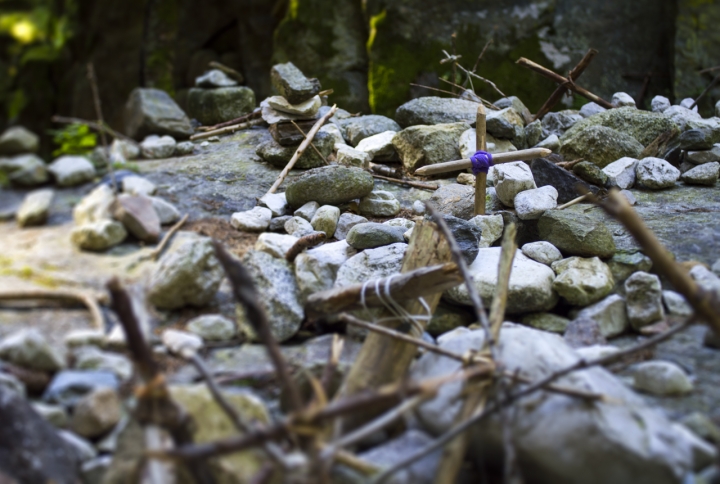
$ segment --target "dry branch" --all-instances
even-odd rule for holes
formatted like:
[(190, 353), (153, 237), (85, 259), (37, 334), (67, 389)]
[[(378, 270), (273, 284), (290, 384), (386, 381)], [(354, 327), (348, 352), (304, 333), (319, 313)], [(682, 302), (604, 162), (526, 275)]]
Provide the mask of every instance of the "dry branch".
[(398, 179), (384, 176), (372, 173), (373, 178), (374, 178), (386, 181), (392, 183), (409, 187), (434, 191), (438, 189), (438, 185), (435, 184), (403, 179)]
[[(568, 88), (564, 85), (559, 85), (547, 101), (543, 105), (534, 117), (534, 119), (540, 119), (546, 114), (560, 101), (567, 91)], [(595, 56), (597, 55), (598, 51), (594, 49), (589, 49), (588, 51), (578, 64), (569, 72), (568, 78), (571, 83), (577, 80), (587, 67)]]
[[(327, 166), (328, 162), (326, 158), (317, 148), (311, 141), (310, 145), (318, 156), (319, 156)], [(305, 139), (307, 139), (307, 135), (294, 120), (290, 120), (290, 122), (297, 130), (302, 136)]]
[(185, 214), (178, 222), (169, 229), (161, 241), (153, 251), (147, 256), (152, 260), (157, 260), (164, 250), (168, 244), (172, 237), (184, 224), (187, 220), (190, 214)]
[(44, 299), (66, 301), (76, 301), (85, 305), (91, 314), (91, 318), (92, 324), (95, 329), (104, 330), (104, 318), (97, 299), (106, 297), (78, 290), (62, 289), (26, 289), (28, 290), (4, 291), (0, 291), (0, 301), (25, 300)]
[(189, 139), (192, 141), (208, 138), (214, 136), (231, 133), (241, 130), (249, 128), (256, 125), (262, 124), (264, 121), (261, 119), (252, 119), (252, 120), (239, 124), (235, 124), (221, 128), (192, 135)]
[(489, 319), (490, 326), (494, 339), (497, 340), (499, 336), (501, 326), (504, 320), (509, 288), (509, 282), (513, 263), (517, 248), (517, 243), (516, 238), (517, 230), (515, 224), (511, 223), (504, 230), (502, 245), (501, 257), (499, 262), (498, 279), (491, 307)]
[(299, 238), (288, 251), (285, 257), (289, 263), (293, 263), (297, 256), (305, 250), (316, 246), (322, 243), (327, 239), (327, 235), (323, 232), (318, 232), (309, 234)]
[(262, 114), (261, 110), (258, 110), (231, 120), (216, 124), (217, 125), (207, 126), (208, 127), (202, 126), (196, 130), (203, 132), (215, 130), (226, 127), (234, 125), (261, 118)]

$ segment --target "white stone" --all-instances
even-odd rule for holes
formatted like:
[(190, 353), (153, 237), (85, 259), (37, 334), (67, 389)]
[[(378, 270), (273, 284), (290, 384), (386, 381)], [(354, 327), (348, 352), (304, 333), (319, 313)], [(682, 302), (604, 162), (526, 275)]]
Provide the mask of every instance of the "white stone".
[(546, 241), (538, 241), (524, 244), (521, 248), (524, 255), (536, 261), (549, 266), (554, 262), (562, 259), (562, 254), (554, 245)]
[(190, 356), (203, 347), (203, 340), (198, 335), (183, 331), (172, 329), (167, 329), (162, 332), (161, 339), (163, 344), (170, 352), (183, 356)]
[(579, 348), (575, 348), (575, 350), (581, 357), (587, 361), (594, 360), (612, 355), (620, 351), (620, 349), (614, 346), (610, 345), (593, 345)]
[[(661, 410), (648, 404), (605, 368), (595, 367), (570, 374), (557, 380), (556, 385), (602, 394), (608, 399), (589, 403), (584, 400), (544, 391), (531, 394), (514, 405), (512, 417), (508, 422), (521, 473), (535, 482), (581, 482), (585, 484), (627, 483), (642, 484), (677, 484), (696, 469), (702, 468), (713, 460), (716, 453), (713, 447), (690, 433), (681, 431), (670, 422)], [(539, 381), (553, 373), (578, 363), (580, 356), (557, 335), (506, 322), (502, 327), (497, 345), (498, 360), (509, 373), (517, 372), (532, 381)], [(455, 425), (463, 400), (460, 396), (464, 386), (462, 381), (444, 384), (435, 397), (421, 405), (416, 413), (421, 425), (435, 435), (440, 435)], [(474, 426), (470, 432), (471, 445), (468, 457), (480, 465), (485, 465), (490, 455), (502, 455), (504, 445), (502, 415), (494, 413), (480, 425)], [(415, 381), (455, 374), (462, 369), (462, 362), (429, 352), (419, 358), (411, 371), (411, 378)], [(481, 350), (484, 346), (484, 331), (459, 328), (437, 338), (440, 348), (459, 354)]]
[[(475, 128), (471, 128), (463, 132), (459, 140), (459, 148), (462, 158), (470, 158), (477, 151), (476, 146), (476, 132)], [(486, 134), (486, 151), (492, 154), (517, 151), (517, 148), (508, 140), (495, 138), (492, 135)]]
[(157, 188), (155, 184), (143, 177), (133, 175), (123, 178), (122, 183), (122, 192), (132, 195), (138, 195), (151, 196), (155, 194), (157, 190)]
[(113, 373), (122, 381), (127, 381), (132, 377), (133, 369), (133, 364), (126, 356), (102, 351), (96, 347), (92, 346), (85, 346), (77, 349), (74, 354), (75, 362), (75, 368), (85, 370), (105, 370)]
[(149, 197), (152, 203), (153, 207), (157, 214), (161, 224), (162, 225), (173, 223), (180, 219), (180, 213), (176, 207), (162, 198), (153, 196), (154, 197)]
[(584, 105), (580, 109), (579, 113), (582, 117), (586, 118), (599, 113), (606, 111), (607, 109), (593, 102), (589, 102)]
[(715, 115), (716, 117), (720, 117), (720, 101), (718, 101), (715, 105)]
[(372, 249), (367, 249), (351, 257), (339, 268), (335, 282), (333, 287), (343, 287), (389, 276), (389, 275), (400, 272), (402, 265), (403, 258), (407, 249), (407, 244), (403, 243), (396, 243)]
[(351, 228), (358, 224), (363, 223), (367, 223), (369, 219), (352, 213), (347, 212), (340, 215), (335, 233), (335, 238), (338, 240), (344, 240)]
[(426, 211), (426, 209), (425, 205), (422, 201), (418, 200), (417, 200), (413, 202), (412, 208), (414, 213), (418, 215), (424, 215)]
[(365, 169), (369, 168), (369, 164), (373, 157), (367, 152), (351, 147), (348, 145), (342, 145), (337, 149), (336, 158), (338, 164), (346, 166), (352, 166)]
[(671, 107), (671, 103), (667, 97), (656, 95), (651, 102), (651, 108), (653, 112), (663, 113), (664, 112)]
[(258, 199), (258, 205), (266, 208), (270, 210), (273, 218), (286, 215), (289, 210), (285, 193), (267, 193)]
[(65, 364), (61, 355), (55, 348), (51, 346), (41, 332), (33, 328), (31, 329), (23, 329), (12, 332), (0, 340), (0, 359), (4, 360), (21, 367), (40, 371), (55, 372), (63, 368)]
[(74, 186), (85, 183), (92, 180), (95, 176), (96, 172), (94, 167), (90, 161), (86, 158), (81, 156), (63, 156), (58, 158), (49, 165), (48, 171), (52, 173), (58, 185), (64, 187)]
[(340, 215), (340, 208), (330, 205), (325, 205), (318, 208), (311, 220), (311, 225), (314, 230), (324, 232), (328, 238), (334, 237)]
[(545, 148), (550, 150), (554, 152), (557, 152), (560, 146), (560, 142), (559, 138), (556, 134), (552, 134), (543, 140), (538, 143), (535, 147), (540, 148)]
[(230, 77), (222, 71), (218, 69), (212, 69), (205, 72), (203, 75), (196, 77), (195, 82), (195, 86), (202, 88), (216, 88), (237, 86), (238, 82)]
[(111, 187), (107, 184), (101, 184), (84, 197), (73, 209), (73, 221), (78, 225), (105, 220), (112, 220), (112, 217), (110, 208), (116, 198)]
[[(525, 256), (519, 249), (513, 261), (509, 283), (509, 290), (507, 302), (507, 314), (516, 314), (546, 311), (554, 307), (558, 299), (557, 293), (553, 289), (553, 282), (555, 275), (552, 269)], [(494, 294), (498, 279), (498, 269), (501, 251), (500, 247), (480, 248), (475, 260), (469, 267), (475, 286), (485, 305), (489, 307)], [(462, 284), (445, 292), (444, 297), (458, 304), (467, 305), (471, 304), (466, 286)]]
[(168, 135), (159, 136), (157, 135), (149, 135), (141, 142), (140, 147), (141, 152), (144, 158), (151, 159), (156, 159), (169, 158), (173, 156), (177, 144), (175, 139)]
[(195, 318), (188, 322), (186, 329), (190, 332), (200, 337), (206, 341), (224, 341), (231, 340), (236, 337), (237, 329), (234, 322), (224, 316), (217, 314), (207, 314)]
[(626, 294), (627, 312), (629, 321), (633, 328), (638, 329), (644, 326), (660, 321), (664, 318), (664, 309), (662, 303), (662, 297), (661, 284), (658, 276), (641, 271), (633, 273), (625, 282), (624, 285)]
[(315, 214), (319, 207), (319, 203), (315, 201), (309, 201), (293, 212), (293, 216), (300, 217), (310, 222)]
[(406, 229), (413, 229), (417, 223), (412, 220), (407, 219), (403, 218), (396, 218), (383, 222), (383, 225), (393, 226), (394, 227), (402, 227)]
[(609, 164), (601, 170), (608, 176), (608, 180), (605, 186), (612, 187), (617, 187), (621, 189), (626, 189), (630, 188), (635, 184), (636, 176), (636, 170), (635, 170), (638, 160), (630, 157), (624, 157)]
[(270, 223), (272, 216), (271, 210), (264, 207), (257, 206), (248, 211), (234, 213), (231, 218), (231, 223), (234, 228), (245, 231), (254, 232), (259, 232), (267, 229)]
[(691, 276), (701, 287), (707, 291), (716, 292), (720, 296), (720, 277), (702, 265), (695, 265), (689, 272)]
[(134, 141), (115, 138), (110, 147), (110, 161), (115, 162), (124, 163), (129, 160), (137, 159), (140, 155), (141, 150), (139, 144)]
[(344, 145), (345, 141), (340, 130), (336, 125), (332, 123), (328, 123), (320, 128), (319, 132), (324, 132), (329, 134), (333, 137), (336, 144), (340, 143)]
[(387, 131), (365, 138), (359, 142), (355, 148), (360, 151), (367, 153), (371, 156), (371, 159), (384, 160), (393, 158), (396, 154), (392, 141), (397, 132), (393, 131)]
[(295, 275), (300, 292), (299, 299), (303, 305), (309, 296), (313, 293), (331, 289), (335, 282), (339, 268), (350, 258), (358, 252), (344, 241), (328, 243), (301, 253), (295, 260)]
[(552, 268), (557, 275), (552, 286), (568, 303), (579, 306), (585, 306), (598, 301), (610, 293), (614, 286), (614, 279), (608, 266), (597, 257), (588, 258), (576, 257), (572, 257), (552, 263)]
[(612, 294), (592, 305), (585, 308), (578, 313), (576, 319), (589, 319), (596, 322), (601, 333), (604, 337), (609, 338), (619, 335), (626, 331), (629, 327), (629, 323), (626, 311), (626, 306), (624, 298), (616, 294)]
[(127, 236), (127, 231), (121, 223), (111, 220), (98, 220), (100, 221), (85, 223), (74, 228), (71, 233), (71, 242), (77, 247), (83, 250), (98, 251), (106, 250), (123, 242)]
[(479, 248), (485, 248), (489, 247), (501, 237), (504, 229), (504, 220), (500, 214), (495, 214), (491, 215), (478, 215), (470, 219), (469, 222), (481, 229), (481, 239), (479, 243)]
[(298, 237), (290, 235), (269, 232), (265, 232), (260, 234), (255, 244), (254, 249), (260, 251), (265, 252), (277, 258), (285, 258), (285, 256), (290, 249), (297, 241)]
[(666, 308), (667, 308), (669, 314), (681, 316), (689, 316), (693, 313), (693, 309), (684, 297), (684, 296), (674, 291), (668, 290), (664, 290), (662, 293), (662, 298)]
[(287, 233), (296, 237), (301, 237), (310, 233), (314, 232), (312, 225), (305, 219), (297, 216), (293, 216), (293, 217), (286, 221), (284, 227)]
[(684, 131), (687, 127), (689, 123), (693, 123), (702, 120), (702, 117), (697, 113), (681, 106), (671, 106), (662, 113), (676, 124), (677, 124), (680, 130)]
[(684, 98), (680, 103), (679, 105), (695, 112), (698, 112), (698, 107), (695, 105), (694, 107), (695, 101), (693, 98)]
[(684, 182), (690, 184), (712, 186), (716, 184), (720, 175), (720, 162), (713, 162), (711, 163), (706, 163), (695, 167), (683, 173), (680, 178)]
[(641, 391), (660, 396), (675, 395), (680, 395), (692, 392), (693, 385), (684, 370), (674, 363), (666, 361), (648, 361), (637, 364), (633, 368), (633, 384), (635, 388)]
[(29, 226), (40, 225), (44, 224), (47, 220), (54, 195), (54, 190), (50, 189), (39, 189), (28, 193), (25, 197), (16, 214), (16, 218), (18, 225), (22, 227)]
[(272, 108), (283, 113), (302, 116), (314, 116), (318, 111), (322, 104), (320, 97), (317, 95), (301, 103), (291, 104), (282, 96), (273, 96), (266, 99), (267, 104)]
[(624, 92), (618, 92), (613, 95), (611, 100), (611, 104), (616, 107), (621, 107), (628, 106), (635, 107), (636, 105), (635, 100), (628, 94)]
[(525, 162), (511, 162), (501, 164), (496, 166), (496, 178), (495, 185), (496, 193), (499, 199), (505, 206), (514, 207), (514, 200), (518, 193), (523, 191), (537, 188), (530, 168)]
[(649, 189), (660, 189), (673, 187), (681, 175), (680, 171), (668, 162), (659, 158), (648, 157), (638, 162), (635, 168), (637, 182), (642, 186)]
[(533, 220), (538, 219), (547, 211), (557, 207), (557, 202), (558, 192), (552, 185), (547, 185), (539, 188), (522, 191), (515, 196), (514, 203), (518, 217), (522, 220)]
[(380, 217), (385, 217), (394, 216), (398, 214), (401, 208), (400, 203), (392, 192), (380, 190), (373, 190), (371, 193), (361, 199), (358, 207), (359, 213), (365, 216)]

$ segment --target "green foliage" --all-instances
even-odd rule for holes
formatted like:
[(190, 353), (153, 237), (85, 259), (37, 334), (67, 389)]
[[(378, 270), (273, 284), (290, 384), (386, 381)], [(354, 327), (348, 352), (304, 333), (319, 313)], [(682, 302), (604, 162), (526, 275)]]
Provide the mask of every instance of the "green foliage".
[(53, 142), (59, 147), (53, 151), (53, 156), (72, 155), (87, 155), (97, 146), (97, 134), (91, 131), (88, 125), (82, 124), (71, 124), (62, 129), (56, 130), (50, 130), (49, 132), (53, 137)]

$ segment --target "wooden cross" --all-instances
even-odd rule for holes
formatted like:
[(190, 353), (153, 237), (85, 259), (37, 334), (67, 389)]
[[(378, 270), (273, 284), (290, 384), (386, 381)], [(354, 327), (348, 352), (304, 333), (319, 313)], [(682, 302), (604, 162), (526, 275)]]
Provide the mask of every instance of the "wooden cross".
[[(596, 52), (591, 49), (583, 58), (577, 66), (571, 71), (569, 79), (562, 76), (524, 57), (519, 59), (516, 63), (532, 70), (556, 82), (559, 86), (548, 101), (546, 105), (556, 97), (555, 103), (560, 100), (564, 92), (568, 89), (607, 109), (615, 108), (612, 104), (589, 91), (581, 87), (574, 84), (574, 78), (577, 78), (582, 73), (594, 56)], [(535, 118), (540, 117), (542, 109)], [(544, 104), (543, 108), (547, 107)]]
[[(551, 154), (551, 150), (544, 148), (534, 148), (512, 152), (493, 154), (493, 165), (504, 163), (518, 161), (528, 161), (537, 158), (545, 157)], [(473, 167), (471, 159), (461, 159), (447, 162), (424, 166), (415, 171), (415, 175), (427, 176), (431, 175), (462, 170)], [(477, 174), (475, 186), (475, 215), (484, 215), (486, 211), (486, 196), (487, 174), (482, 172)], [(476, 128), (476, 149), (485, 151), (486, 146), (486, 114), (484, 106), (480, 104), (477, 109)]]

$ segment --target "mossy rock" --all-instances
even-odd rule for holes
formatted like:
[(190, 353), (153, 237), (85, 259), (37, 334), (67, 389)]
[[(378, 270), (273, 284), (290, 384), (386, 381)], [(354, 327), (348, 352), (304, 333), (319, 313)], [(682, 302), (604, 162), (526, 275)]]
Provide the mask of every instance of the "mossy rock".
[(428, 126), (411, 126), (396, 134), (393, 139), (393, 144), (403, 163), (404, 168), (411, 173), (422, 166), (446, 162), (460, 158), (459, 142), (461, 135), (470, 127), (466, 122), (442, 124)]
[(559, 153), (569, 160), (582, 159), (589, 161), (602, 168), (619, 159), (625, 157), (638, 158), (644, 147), (632, 136), (604, 126), (596, 125), (590, 125), (577, 130), (571, 129), (563, 136)]
[(541, 217), (538, 224), (540, 239), (552, 243), (565, 255), (588, 257), (598, 256), (604, 258), (610, 257), (615, 253), (616, 249), (612, 234), (606, 225), (602, 222), (580, 213), (564, 210), (548, 210)]
[(666, 132), (678, 128), (673, 121), (661, 113), (640, 110), (633, 107), (623, 107), (605, 111), (589, 117), (578, 122), (569, 129), (561, 138), (561, 142), (575, 136), (579, 132), (590, 126), (604, 126), (633, 137), (642, 145), (646, 146), (653, 142), (657, 137)]
[(189, 90), (187, 101), (189, 115), (205, 125), (213, 125), (237, 118), (253, 111), (256, 105), (255, 95), (252, 89), (240, 85), (240, 87), (231, 87), (211, 89), (194, 88)]
[(315, 201), (322, 205), (337, 205), (361, 198), (369, 194), (374, 186), (373, 177), (367, 172), (358, 168), (350, 168), (336, 165), (332, 165), (309, 170), (289, 185), (285, 192), (288, 204), (293, 208), (297, 208), (310, 201)]

